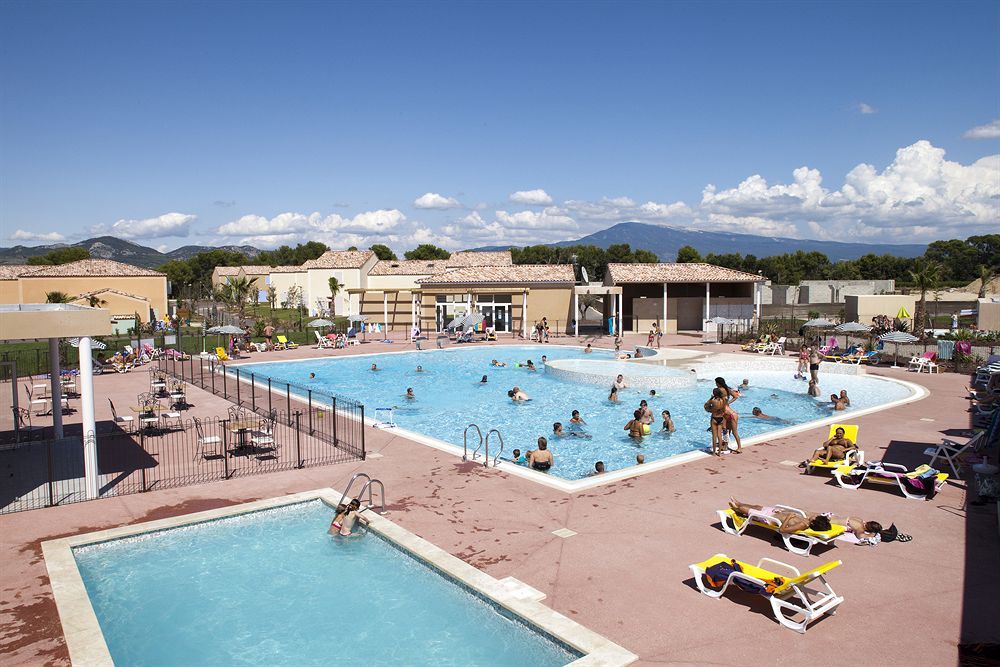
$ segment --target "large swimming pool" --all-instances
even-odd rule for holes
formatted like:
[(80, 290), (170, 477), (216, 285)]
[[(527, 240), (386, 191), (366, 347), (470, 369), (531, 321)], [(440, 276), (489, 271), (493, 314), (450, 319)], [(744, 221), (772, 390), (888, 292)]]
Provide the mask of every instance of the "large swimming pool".
[[(618, 404), (608, 402), (609, 386), (570, 381), (564, 373), (544, 371), (540, 356), (556, 359), (611, 360), (611, 353), (601, 349), (585, 355), (581, 348), (536, 345), (528, 346), (458, 347), (441, 350), (315, 359), (301, 361), (240, 365), (241, 374), (252, 373), (364, 401), (370, 417), (378, 407), (394, 407), (395, 422), (402, 427), (461, 447), (466, 426), (476, 422), (485, 434), (488, 429), (498, 428), (505, 442), (504, 458), (514, 449), (534, 449), (538, 436), (545, 435), (557, 461), (550, 474), (572, 481), (589, 476), (597, 460), (604, 461), (608, 472), (636, 465), (636, 454), (644, 453), (646, 463), (709, 447), (708, 416), (702, 408), (715, 384), (704, 379), (684, 387), (673, 387), (677, 371), (665, 374), (664, 387), (652, 398), (647, 388), (623, 390)], [(870, 376), (825, 374), (820, 381), (826, 397), (812, 398), (806, 395), (806, 382), (794, 379), (791, 372), (759, 371), (735, 371), (726, 378), (735, 387), (748, 377), (751, 389), (732, 405), (740, 415), (740, 434), (745, 438), (832, 416), (827, 395), (846, 388), (853, 405), (839, 416), (849, 421), (853, 412), (908, 397), (911, 391), (904, 385)], [(624, 427), (644, 397), (658, 419), (662, 410), (669, 410), (678, 430), (672, 434), (660, 432), (658, 422), (650, 435), (637, 442), (628, 437)], [(568, 428), (573, 409), (582, 413), (586, 437), (552, 438), (553, 423), (558, 421)], [(516, 384), (533, 398), (525, 403), (513, 403), (506, 394)], [(757, 420), (750, 413), (755, 405), (779, 420)], [(643, 364), (634, 366), (648, 388), (651, 370)], [(539, 371), (528, 371), (522, 364), (532, 359)], [(493, 359), (508, 364), (504, 368), (490, 366)], [(406, 390), (412, 386), (416, 398), (406, 399)], [(373, 362), (379, 370), (369, 370)]]
[(114, 663), (122, 665), (341, 665), (440, 665), (555, 666), (573, 662), (579, 655), (494, 606), (448, 577), (439, 574), (372, 531), (347, 538), (326, 535), (333, 511), (326, 503), (317, 500), (73, 548), (73, 554)]

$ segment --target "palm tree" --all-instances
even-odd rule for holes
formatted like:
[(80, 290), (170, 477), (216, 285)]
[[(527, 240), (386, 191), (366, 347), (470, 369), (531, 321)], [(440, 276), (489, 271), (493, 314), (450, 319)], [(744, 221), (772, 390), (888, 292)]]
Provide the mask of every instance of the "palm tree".
[(238, 312), (241, 325), (246, 317), (246, 307), (249, 301), (250, 297), (256, 293), (256, 286), (257, 278), (238, 277), (232, 278), (224, 285), (220, 291), (221, 300), (228, 305), (235, 307)]
[(345, 287), (336, 277), (330, 277), (328, 281), (330, 292), (330, 304), (331, 318), (335, 317), (335, 300), (340, 291)]
[(992, 267), (985, 265), (981, 265), (979, 268), (980, 285), (978, 293), (978, 298), (982, 299), (986, 297), (988, 286), (994, 275)]
[(71, 301), (71, 297), (66, 293), (59, 291), (51, 291), (46, 293), (46, 303), (68, 303)]
[(88, 302), (89, 307), (94, 308), (100, 308), (107, 305), (107, 301), (94, 294), (92, 294), (86, 297)]
[(926, 319), (926, 295), (928, 290), (932, 289), (939, 281), (942, 269), (941, 265), (935, 262), (917, 262), (913, 270), (909, 271), (911, 279), (920, 291), (920, 297), (915, 310), (913, 321), (913, 336), (923, 337)]

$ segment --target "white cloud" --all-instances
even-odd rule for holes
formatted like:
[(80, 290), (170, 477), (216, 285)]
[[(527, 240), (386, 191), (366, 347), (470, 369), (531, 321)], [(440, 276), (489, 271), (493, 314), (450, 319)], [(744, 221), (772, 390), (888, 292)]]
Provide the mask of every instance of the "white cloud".
[(667, 204), (650, 201), (640, 204), (628, 197), (621, 196), (613, 198), (605, 197), (595, 202), (576, 200), (569, 200), (564, 203), (564, 209), (584, 221), (617, 222), (631, 221), (668, 222), (689, 220), (692, 214), (691, 209), (682, 201)]
[(61, 242), (67, 238), (62, 234), (57, 232), (31, 232), (17, 228), (9, 238), (10, 240), (15, 241), (44, 242)]
[(414, 207), (420, 209), (444, 210), (463, 207), (457, 199), (441, 195), (436, 193), (429, 192), (416, 199), (413, 203)]
[(870, 105), (864, 102), (860, 102), (857, 107), (857, 109), (861, 114), (866, 115), (876, 114), (877, 110)]
[(319, 240), (335, 248), (344, 248), (354, 245), (362, 246), (370, 236), (374, 238), (391, 233), (406, 221), (406, 216), (397, 209), (362, 212), (352, 217), (344, 217), (337, 214), (322, 215), (318, 211), (308, 214), (285, 212), (270, 218), (257, 215), (247, 215), (222, 225), (215, 231), (228, 242), (271, 248), (284, 244), (294, 244), (309, 240)]
[(993, 139), (1000, 138), (1000, 119), (996, 119), (987, 124), (975, 127), (967, 131), (963, 134), (963, 138), (968, 139)]
[(543, 189), (536, 189), (525, 191), (517, 191), (510, 194), (509, 199), (511, 202), (525, 205), (530, 205), (547, 206), (553, 204), (553, 200), (549, 194)]
[(91, 233), (100, 234), (109, 234), (124, 239), (143, 240), (167, 237), (187, 237), (190, 232), (190, 224), (198, 218), (194, 215), (171, 212), (153, 218), (141, 219), (121, 219), (110, 225), (97, 225), (91, 229)]

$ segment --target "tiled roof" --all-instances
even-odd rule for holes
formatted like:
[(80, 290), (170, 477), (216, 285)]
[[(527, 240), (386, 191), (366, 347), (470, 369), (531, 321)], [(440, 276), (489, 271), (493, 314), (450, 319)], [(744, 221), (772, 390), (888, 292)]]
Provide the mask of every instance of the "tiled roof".
[(0, 265), (0, 280), (14, 280), (21, 276), (26, 275), (37, 270), (42, 267), (33, 265)]
[(376, 276), (399, 275), (430, 275), (446, 271), (446, 260), (379, 260), (368, 274)]
[(239, 266), (217, 266), (213, 271), (218, 275), (222, 276), (231, 275), (238, 275), (240, 268)]
[(306, 271), (302, 266), (291, 265), (287, 265), (283, 266), (270, 267), (270, 273), (294, 273)]
[(506, 251), (466, 251), (453, 253), (447, 261), (447, 268), (498, 266), (508, 266), (512, 265), (511, 251)]
[(111, 288), (102, 288), (84, 293), (72, 298), (71, 301), (85, 300), (91, 296), (107, 293), (112, 293), (142, 301), (148, 301), (147, 297)]
[(166, 277), (163, 273), (107, 259), (85, 259), (60, 265), (44, 266), (24, 277), (144, 277)]
[(559, 265), (523, 265), (501, 266), (473, 266), (454, 269), (416, 281), (422, 285), (441, 284), (502, 284), (506, 285), (559, 284), (571, 285), (575, 283), (574, 265), (568, 264)]
[(318, 258), (306, 261), (301, 267), (303, 270), (312, 269), (332, 269), (361, 268), (374, 254), (371, 250), (365, 251), (327, 251)]
[(607, 270), (613, 284), (632, 283), (677, 283), (732, 282), (756, 282), (766, 280), (762, 276), (704, 263), (610, 263)]
[(266, 275), (272, 272), (273, 268), (267, 265), (245, 265), (238, 267), (233, 267), (238, 270), (242, 269), (245, 274), (258, 275)]

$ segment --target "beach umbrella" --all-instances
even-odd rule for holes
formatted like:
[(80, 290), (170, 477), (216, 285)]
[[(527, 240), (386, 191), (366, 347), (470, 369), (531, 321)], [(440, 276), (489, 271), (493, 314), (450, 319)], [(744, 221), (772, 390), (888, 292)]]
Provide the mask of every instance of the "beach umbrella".
[(870, 334), (872, 328), (857, 322), (848, 322), (836, 326), (833, 332), (845, 334), (849, 343), (849, 340), (852, 334), (861, 337), (862, 334)]
[(242, 328), (232, 325), (224, 325), (222, 326), (216, 326), (210, 328), (205, 332), (209, 334), (242, 335), (246, 333)]
[[(367, 322), (367, 316), (359, 315), (349, 315), (347, 318), (349, 323), (352, 325), (356, 323), (359, 323), (363, 325)], [(363, 341), (366, 342), (366, 332), (362, 325)]]
[(485, 317), (481, 313), (477, 312), (471, 314), (464, 318), (462, 325), (463, 330), (464, 330), (470, 327), (478, 327), (481, 323), (485, 321)]
[(829, 328), (834, 327), (836, 323), (827, 319), (823, 318), (809, 320), (804, 323), (803, 327), (812, 328)]
[(893, 368), (898, 368), (898, 346), (902, 343), (911, 343), (919, 341), (920, 339), (907, 332), (897, 331), (893, 331), (882, 335), (878, 339), (884, 343), (893, 343), (895, 346), (894, 361)]
[[(105, 343), (92, 338), (91, 337), (90, 345), (91, 349), (105, 350), (108, 347)], [(73, 338), (68, 341), (71, 346), (75, 347), (79, 347), (80, 343), (80, 338)]]
[(327, 319), (317, 318), (307, 323), (308, 327), (320, 328), (334, 326), (334, 322)]

